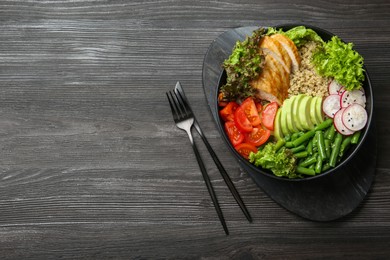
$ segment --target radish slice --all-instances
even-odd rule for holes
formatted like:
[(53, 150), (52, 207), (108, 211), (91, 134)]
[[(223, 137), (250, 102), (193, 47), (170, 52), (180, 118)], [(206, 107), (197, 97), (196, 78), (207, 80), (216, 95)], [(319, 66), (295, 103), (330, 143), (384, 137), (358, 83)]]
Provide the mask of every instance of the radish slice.
[(353, 131), (358, 131), (365, 127), (368, 118), (367, 113), (364, 107), (359, 104), (352, 104), (344, 110), (342, 117), (342, 121), (345, 126), (349, 129)]
[(345, 87), (341, 87), (338, 92), (338, 96), (339, 94), (340, 96), (346, 91)]
[(342, 118), (344, 113), (346, 109), (347, 108), (342, 108), (335, 114), (334, 119), (334, 125), (336, 129), (340, 134), (345, 135), (350, 135), (354, 133), (355, 131), (349, 129), (344, 125), (343, 120)]
[(329, 95), (323, 102), (323, 103), (322, 107), (324, 112), (328, 117), (333, 118), (336, 112), (340, 110), (340, 96), (336, 94), (332, 94), (334, 95)]
[(354, 90), (350, 91), (344, 91), (344, 92), (341, 97), (341, 102), (340, 106), (343, 107), (347, 107), (355, 103), (365, 107), (366, 101), (366, 97), (364, 91), (360, 90)]
[(339, 94), (339, 91), (343, 86), (339, 84), (336, 80), (333, 79), (329, 84), (328, 87), (328, 91), (330, 95), (337, 94)]

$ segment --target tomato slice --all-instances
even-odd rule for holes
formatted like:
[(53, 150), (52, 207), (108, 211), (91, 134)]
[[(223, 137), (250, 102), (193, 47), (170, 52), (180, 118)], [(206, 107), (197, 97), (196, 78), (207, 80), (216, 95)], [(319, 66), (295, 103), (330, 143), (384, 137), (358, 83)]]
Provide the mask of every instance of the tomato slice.
[(278, 104), (275, 102), (271, 102), (265, 107), (261, 114), (262, 118), (261, 117), (262, 124), (263, 126), (272, 131), (274, 130), (274, 122), (275, 118), (278, 108)]
[(244, 138), (244, 136), (238, 129), (233, 121), (227, 121), (225, 124), (225, 131), (228, 136), (229, 139), (233, 146), (235, 146), (243, 142)]
[(224, 121), (225, 122), (230, 121), (234, 121), (234, 113), (238, 106), (239, 106), (236, 102), (230, 101), (225, 107), (219, 111), (219, 113), (221, 117)]
[(271, 134), (271, 131), (260, 126), (261, 127), (254, 127), (251, 133), (246, 133), (245, 136), (245, 142), (251, 144), (255, 146), (260, 146), (266, 142), (269, 138)]
[(261, 123), (261, 119), (255, 103), (253, 98), (249, 97), (248, 98), (244, 100), (244, 101), (241, 105), (244, 111), (252, 126), (257, 126)]
[(241, 132), (245, 132), (250, 133), (253, 129), (253, 127), (251, 123), (247, 117), (242, 106), (239, 106), (236, 110), (234, 114), (234, 121), (237, 127)]
[(256, 153), (258, 151), (256, 147), (254, 145), (247, 143), (242, 143), (235, 146), (236, 151), (242, 156), (246, 159), (250, 158), (249, 157), (249, 154), (252, 152)]
[(248, 133), (252, 132), (253, 128), (252, 124), (251, 123), (248, 118), (247, 118), (243, 108), (240, 106), (238, 107), (237, 108), (235, 113), (234, 111), (234, 122), (235, 122), (238, 129), (239, 130), (244, 133)]

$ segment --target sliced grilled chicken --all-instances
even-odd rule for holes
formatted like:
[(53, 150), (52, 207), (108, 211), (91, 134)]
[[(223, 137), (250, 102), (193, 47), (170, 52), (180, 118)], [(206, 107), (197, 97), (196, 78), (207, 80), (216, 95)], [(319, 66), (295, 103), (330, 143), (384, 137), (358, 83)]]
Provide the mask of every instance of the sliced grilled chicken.
[[(292, 58), (287, 50), (280, 41), (269, 36), (265, 36), (260, 43), (260, 51), (265, 54), (265, 60), (263, 69), (258, 78), (250, 82), (250, 85), (256, 89), (258, 98), (267, 100), (271, 102), (275, 101), (281, 106), (283, 102), (288, 96), (288, 91), (290, 84), (290, 75), (294, 62), (298, 63), (299, 67), (300, 58), (297, 51), (297, 57)], [(291, 48), (289, 50), (293, 53), (295, 49)], [(285, 46), (289, 46), (286, 42)], [(295, 45), (292, 43), (295, 48), (296, 49)]]
[(261, 44), (260, 48), (262, 48), (263, 52), (267, 54), (271, 55), (281, 63), (285, 70), (289, 73), (291, 72), (291, 64), (292, 62), (290, 57), (285, 49), (280, 42), (275, 39), (274, 39), (269, 36), (265, 36)]
[(270, 55), (265, 55), (265, 61), (264, 66), (259, 78), (250, 82), (251, 86), (258, 90), (256, 96), (261, 99), (267, 100), (271, 102), (276, 101), (280, 105), (282, 104), (284, 99), (286, 99), (288, 94), (289, 80), (289, 74), (285, 71), (283, 67), (274, 57)]
[(300, 65), (301, 59), (297, 48), (293, 42), (287, 36), (280, 34), (275, 34), (271, 36), (271, 37), (279, 42), (287, 52), (292, 61), (292, 71), (297, 71)]

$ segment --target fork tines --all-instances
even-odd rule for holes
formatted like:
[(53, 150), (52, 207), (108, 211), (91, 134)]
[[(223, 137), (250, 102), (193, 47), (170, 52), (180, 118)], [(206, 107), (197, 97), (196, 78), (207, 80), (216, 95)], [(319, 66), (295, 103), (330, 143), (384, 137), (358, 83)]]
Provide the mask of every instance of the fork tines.
[(188, 118), (192, 116), (192, 112), (189, 108), (187, 103), (184, 100), (180, 93), (176, 93), (172, 91), (171, 91), (166, 92), (166, 93), (171, 109), (173, 113), (174, 121), (177, 122), (178, 120), (182, 120)]

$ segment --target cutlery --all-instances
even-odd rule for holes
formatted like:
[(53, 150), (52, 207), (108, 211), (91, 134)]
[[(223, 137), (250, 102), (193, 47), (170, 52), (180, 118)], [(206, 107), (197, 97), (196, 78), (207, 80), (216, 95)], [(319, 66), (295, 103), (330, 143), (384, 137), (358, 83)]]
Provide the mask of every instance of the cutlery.
[(214, 151), (209, 143), (200, 126), (197, 120), (185, 95), (184, 90), (179, 82), (177, 82), (174, 91), (178, 95), (182, 98), (184, 104), (194, 117), (194, 122), (193, 124), (207, 148), (213, 160), (220, 172), (225, 182), (236, 201), (239, 206), (249, 222), (253, 222), (249, 212), (246, 207), (238, 192), (225, 169)]
[(187, 132), (189, 138), (203, 177), (217, 213), (226, 235), (230, 234), (229, 233), (225, 220), (216, 195), (209, 177), (202, 159), (195, 143), (192, 136), (191, 129), (194, 124), (195, 119), (193, 114), (189, 107), (183, 101), (183, 99), (180, 95), (180, 93), (176, 94), (176, 93), (172, 91), (168, 91), (166, 94), (170, 105), (174, 121), (177, 127)]

